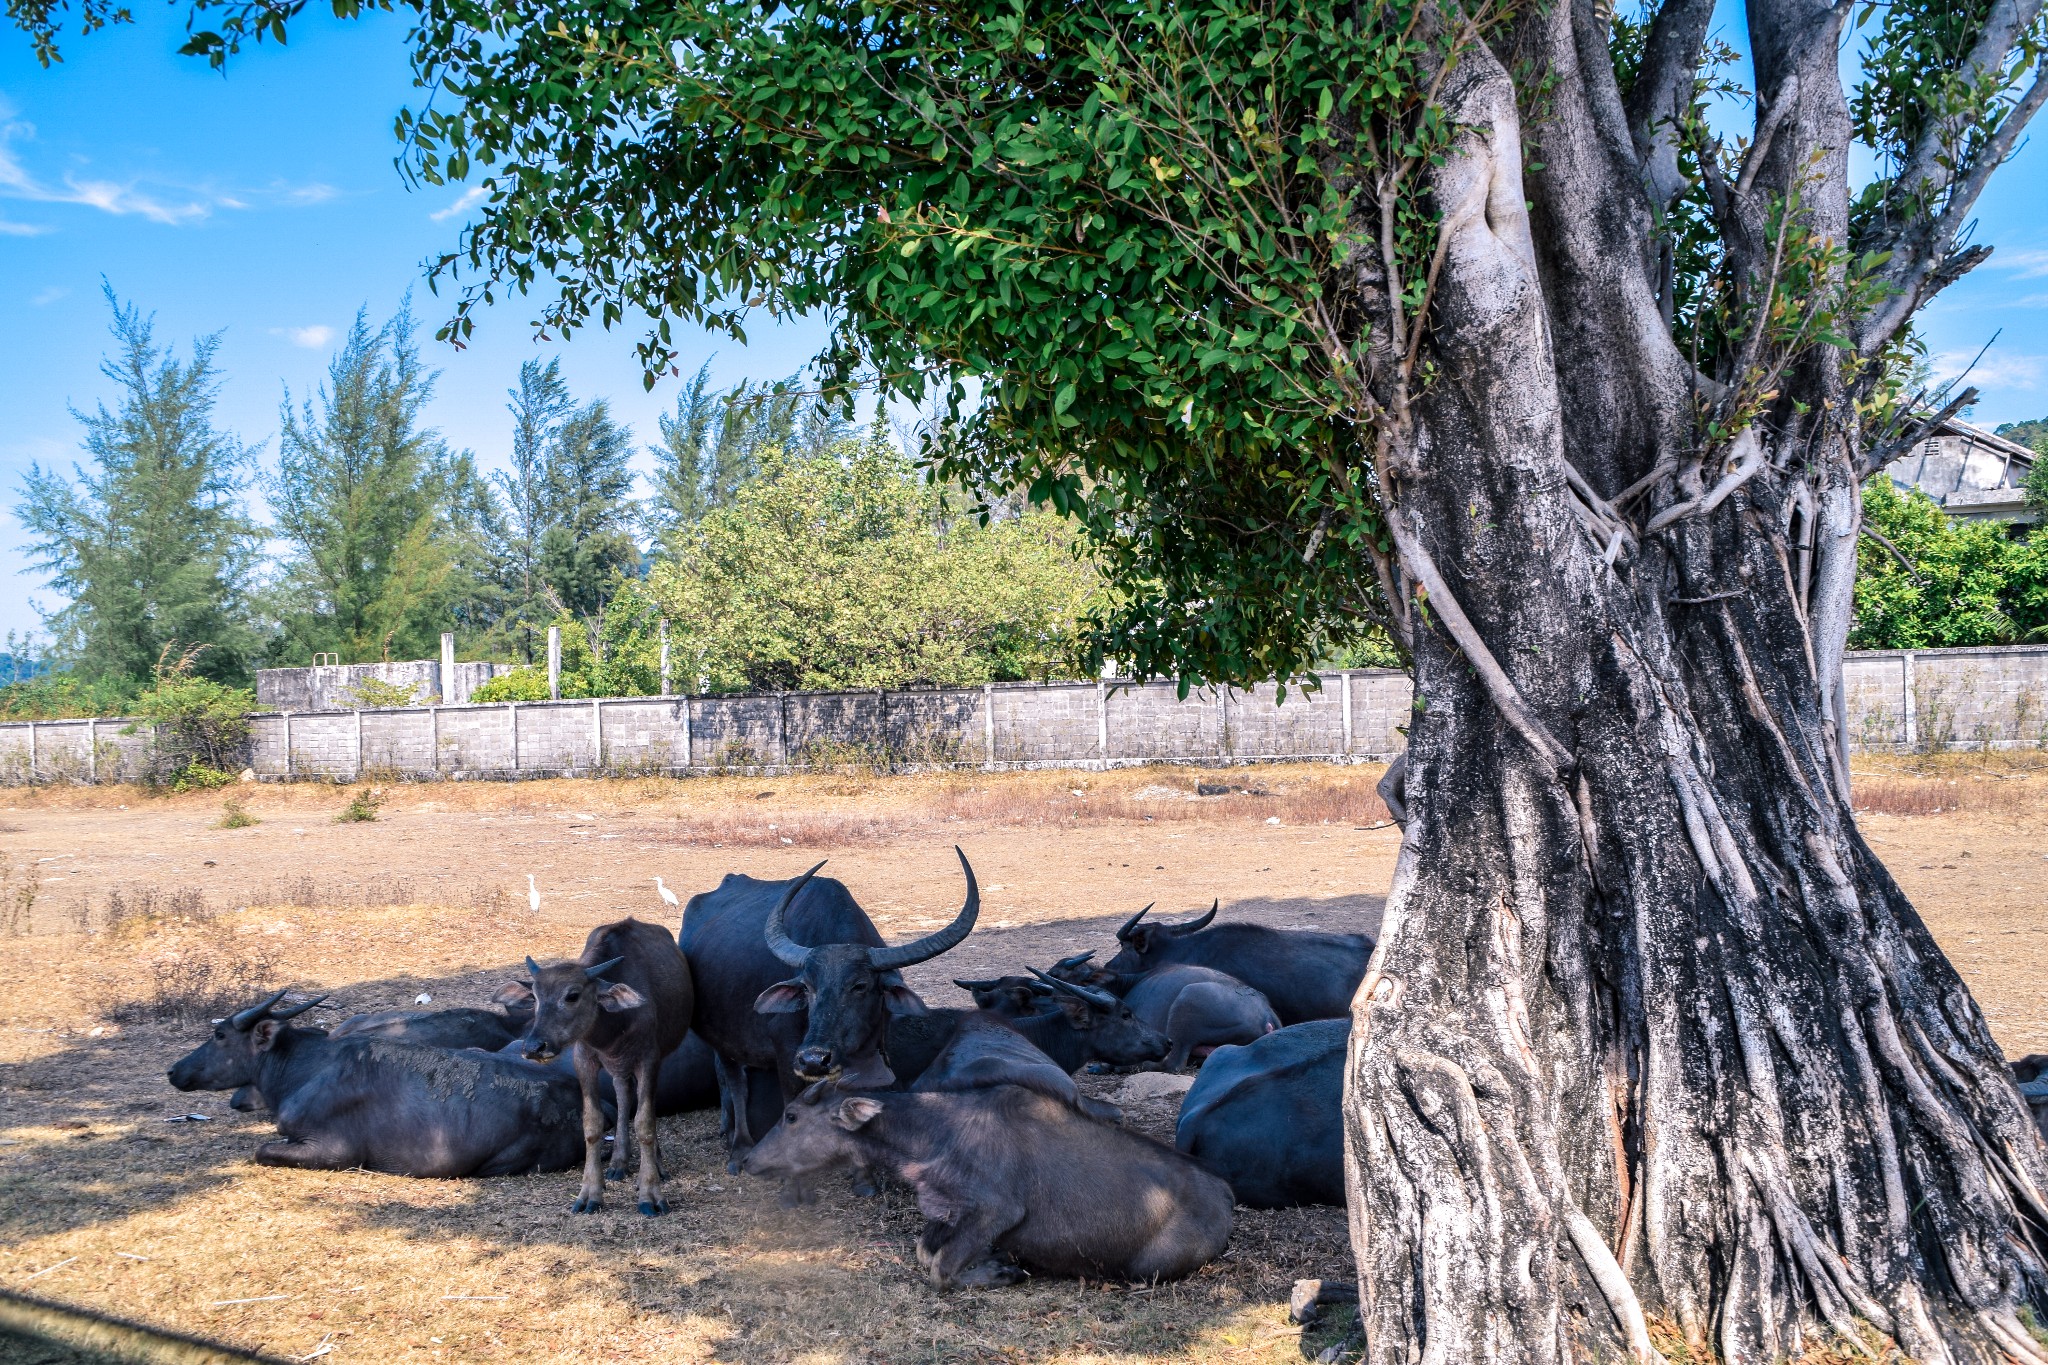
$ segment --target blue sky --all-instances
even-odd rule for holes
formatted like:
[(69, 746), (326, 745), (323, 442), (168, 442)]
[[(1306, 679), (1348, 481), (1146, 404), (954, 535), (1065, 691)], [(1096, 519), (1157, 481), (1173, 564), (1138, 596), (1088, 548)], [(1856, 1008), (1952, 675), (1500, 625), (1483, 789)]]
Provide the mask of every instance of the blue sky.
[[(313, 17), (294, 28), (288, 52), (267, 46), (244, 55), (224, 76), (177, 55), (182, 10), (144, 2), (138, 24), (67, 41), (62, 65), (43, 71), (20, 35), (0, 30), (0, 487), (6, 507), (30, 462), (65, 464), (75, 456), (80, 428), (68, 411), (110, 396), (97, 367), (108, 340), (100, 280), (156, 315), (160, 337), (184, 345), (193, 335), (223, 331), (221, 423), (272, 456), (282, 391), (309, 395), (321, 378), (334, 340), (364, 304), (381, 320), (409, 290), (429, 335), (446, 307), (420, 284), (422, 261), (453, 244), (466, 206), (458, 188), (407, 190), (394, 168), (393, 116), (417, 95), (404, 57), (402, 20), (385, 14), (347, 25)], [(1988, 424), (2048, 414), (2048, 153), (2031, 144), (2002, 172), (1981, 204), (1978, 238), (1999, 247), (1991, 263), (1949, 290), (1922, 321), (1939, 368), (1960, 368), (1996, 331), (2001, 336), (1971, 377), (1985, 391), (1975, 419)], [(485, 316), (468, 351), (430, 345), (429, 360), (443, 372), (429, 418), (455, 446), (471, 448), (487, 466), (501, 465), (510, 430), (503, 400), (523, 359), (557, 355), (580, 396), (606, 396), (643, 441), (654, 439), (656, 415), (674, 404), (675, 381), (643, 392), (628, 333), (587, 332), (566, 346), (533, 342), (529, 306), (515, 299)], [(763, 318), (745, 349), (722, 337), (684, 346), (687, 369), (712, 356), (717, 383), (790, 375), (819, 347), (821, 325), (770, 326)], [(0, 512), (0, 584), (0, 632), (37, 625), (30, 599), (51, 600), (24, 566), (19, 526)]]

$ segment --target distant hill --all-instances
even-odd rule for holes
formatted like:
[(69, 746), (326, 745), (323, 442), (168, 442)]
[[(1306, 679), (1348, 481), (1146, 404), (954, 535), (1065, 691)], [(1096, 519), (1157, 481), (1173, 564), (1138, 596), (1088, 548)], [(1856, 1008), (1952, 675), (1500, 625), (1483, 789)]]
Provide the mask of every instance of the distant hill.
[(1994, 433), (2048, 455), (2048, 418), (2044, 418), (1999, 425)]

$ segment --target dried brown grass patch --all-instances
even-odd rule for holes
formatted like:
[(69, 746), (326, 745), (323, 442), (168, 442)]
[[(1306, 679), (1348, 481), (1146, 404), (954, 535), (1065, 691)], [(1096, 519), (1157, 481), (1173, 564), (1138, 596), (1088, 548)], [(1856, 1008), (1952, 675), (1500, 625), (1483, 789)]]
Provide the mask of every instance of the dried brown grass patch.
[(1878, 775), (1852, 777), (1852, 803), (1857, 813), (1876, 813), (1900, 816), (1922, 816), (1958, 812), (2014, 815), (2041, 801), (2042, 791), (2015, 781), (1982, 776), (1948, 778), (1901, 775)]

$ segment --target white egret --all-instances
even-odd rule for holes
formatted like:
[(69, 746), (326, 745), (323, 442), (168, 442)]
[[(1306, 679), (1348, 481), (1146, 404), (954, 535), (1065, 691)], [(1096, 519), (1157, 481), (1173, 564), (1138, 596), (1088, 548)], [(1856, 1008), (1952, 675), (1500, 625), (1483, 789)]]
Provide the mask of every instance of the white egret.
[(680, 903), (676, 894), (667, 888), (660, 876), (655, 876), (654, 881), (658, 895), (671, 909), (678, 908)]
[(536, 885), (533, 874), (527, 874), (529, 885), (528, 899), (530, 910), (537, 915), (541, 906), (541, 897)]

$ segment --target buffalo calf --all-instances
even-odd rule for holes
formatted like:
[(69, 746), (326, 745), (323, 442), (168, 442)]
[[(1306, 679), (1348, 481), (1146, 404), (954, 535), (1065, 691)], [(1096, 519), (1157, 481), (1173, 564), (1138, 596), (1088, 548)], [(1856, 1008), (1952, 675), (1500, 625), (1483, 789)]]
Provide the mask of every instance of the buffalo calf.
[(1185, 1277), (1221, 1253), (1231, 1233), (1232, 1205), (1229, 1186), (1190, 1160), (1152, 1140), (1084, 1118), (1064, 1102), (1012, 1085), (960, 1093), (850, 1093), (820, 1082), (788, 1105), (778, 1126), (747, 1156), (743, 1169), (752, 1174), (793, 1180), (844, 1164), (883, 1166), (911, 1185), (927, 1221), (917, 1244), (918, 1262), (936, 1286), (1013, 1284), (1024, 1272), (997, 1259), (1001, 1252), (1034, 1269), (1061, 1275), (1153, 1280)]
[[(575, 1047), (575, 1070), (582, 1088), (586, 1155), (584, 1177), (573, 1212), (595, 1212), (602, 1206), (603, 1178), (624, 1178), (630, 1137), (639, 1145), (638, 1208), (643, 1215), (655, 1216), (668, 1209), (661, 1187), (656, 1119), (659, 1069), (663, 1060), (681, 1044), (691, 1025), (694, 995), (690, 969), (674, 939), (661, 927), (630, 918), (593, 929), (577, 962), (544, 967), (526, 959), (536, 1011), (523, 1049), (527, 1057), (543, 1063)], [(600, 1100), (600, 1070), (612, 1077), (618, 1106), (617, 1138), (608, 1170), (603, 1163), (604, 1118)]]
[(1222, 1047), (1213, 1052), (1184, 1099), (1176, 1133), (1176, 1146), (1228, 1180), (1240, 1205), (1263, 1208), (1316, 1204), (1344, 1205), (1342, 1087), (1350, 1020), (1314, 1021), (1279, 1029), (1248, 1045)]

